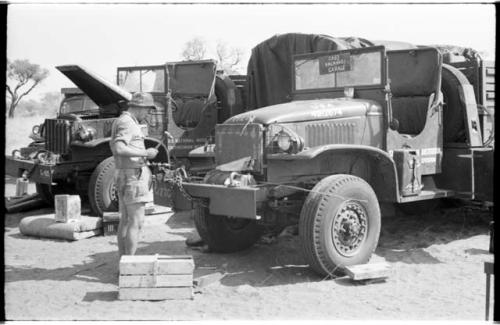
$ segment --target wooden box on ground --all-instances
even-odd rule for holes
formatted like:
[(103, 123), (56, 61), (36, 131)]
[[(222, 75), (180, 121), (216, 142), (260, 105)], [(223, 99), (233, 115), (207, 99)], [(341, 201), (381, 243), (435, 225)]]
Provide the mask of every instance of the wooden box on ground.
[(58, 222), (68, 222), (71, 220), (77, 220), (81, 218), (81, 201), (79, 195), (69, 195), (63, 194), (65, 195), (55, 195), (55, 220)]
[(104, 236), (108, 236), (115, 235), (117, 234), (119, 225), (119, 221), (103, 221), (102, 224), (102, 232)]
[(119, 300), (156, 300), (179, 299), (193, 299), (193, 278), (194, 264), (192, 256), (141, 255), (123, 255), (120, 261), (119, 292)]
[(118, 212), (104, 212), (103, 215), (102, 219), (103, 235), (107, 236), (108, 235), (116, 235), (118, 230), (118, 227), (120, 219), (120, 213)]
[(390, 275), (391, 269), (390, 265), (387, 263), (372, 263), (370, 264), (363, 264), (348, 266), (345, 267), (346, 274), (353, 280), (357, 281), (362, 280), (385, 279)]

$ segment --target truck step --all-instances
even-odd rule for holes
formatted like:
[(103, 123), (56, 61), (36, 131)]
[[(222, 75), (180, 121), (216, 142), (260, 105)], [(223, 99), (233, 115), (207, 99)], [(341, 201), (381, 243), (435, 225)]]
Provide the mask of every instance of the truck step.
[(420, 194), (418, 195), (413, 196), (401, 197), (399, 204), (400, 203), (412, 202), (429, 199), (435, 199), (440, 198), (451, 197), (455, 196), (455, 192), (450, 190), (440, 189), (435, 189), (431, 190), (422, 190)]

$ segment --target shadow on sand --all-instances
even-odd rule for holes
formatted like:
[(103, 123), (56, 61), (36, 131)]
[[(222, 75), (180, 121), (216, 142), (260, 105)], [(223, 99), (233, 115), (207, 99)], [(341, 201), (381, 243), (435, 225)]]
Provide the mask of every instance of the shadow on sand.
[[(320, 282), (326, 278), (317, 275), (306, 263), (301, 253), (299, 237), (290, 235), (281, 237), (271, 244), (265, 244), (261, 241), (245, 251), (228, 254), (204, 253), (199, 250), (186, 247), (184, 239), (148, 242), (141, 243), (137, 255), (161, 254), (172, 255), (192, 255), (196, 266), (194, 278), (216, 272), (224, 274), (219, 284), (226, 286), (250, 285), (256, 287), (265, 287), (307, 282)], [(382, 232), (376, 254), (391, 262), (430, 264), (441, 263), (424, 250), (433, 244), (441, 244), (481, 234), (487, 234), (490, 217), (479, 213), (471, 214), (460, 209), (455, 209), (448, 211), (437, 211), (431, 214), (414, 217), (396, 217), (383, 220)], [(36, 280), (70, 281), (75, 280), (113, 284), (118, 284), (118, 278), (116, 246), (112, 245), (109, 251), (96, 253), (85, 257), (86, 260), (91, 259), (90, 263), (76, 264), (70, 267), (50, 269), (5, 265), (5, 282)], [(186, 238), (194, 231), (191, 213), (176, 213), (168, 219), (167, 224), (171, 230), (170, 233)], [(86, 301), (102, 300), (109, 301), (116, 299), (116, 291), (88, 292), (84, 299)], [(337, 278), (336, 282), (341, 285), (357, 285), (344, 278)], [(468, 254), (482, 254), (487, 252), (480, 249), (467, 249)], [(13, 219), (8, 227), (18, 226)], [(19, 235), (11, 235), (17, 238), (29, 238)], [(92, 239), (87, 240), (92, 245)]]

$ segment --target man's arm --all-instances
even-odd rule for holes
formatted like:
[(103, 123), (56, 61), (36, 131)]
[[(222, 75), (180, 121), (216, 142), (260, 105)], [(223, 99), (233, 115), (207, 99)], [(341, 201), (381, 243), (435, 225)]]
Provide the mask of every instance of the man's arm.
[(144, 149), (140, 149), (135, 147), (129, 146), (123, 141), (118, 140), (114, 142), (112, 146), (112, 150), (116, 155), (126, 157), (145, 157), (149, 159), (151, 159), (155, 157), (158, 151), (156, 149), (152, 148)]

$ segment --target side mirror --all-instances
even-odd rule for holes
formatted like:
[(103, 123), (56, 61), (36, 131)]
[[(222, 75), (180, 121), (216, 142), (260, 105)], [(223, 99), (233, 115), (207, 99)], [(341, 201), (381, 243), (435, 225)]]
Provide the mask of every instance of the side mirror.
[(389, 128), (395, 131), (398, 131), (399, 127), (399, 121), (397, 119), (393, 118), (389, 123)]

